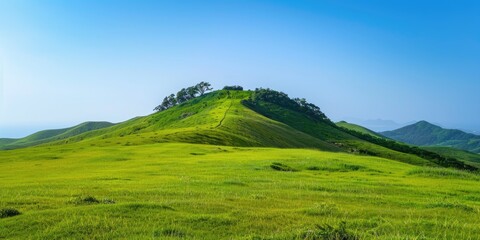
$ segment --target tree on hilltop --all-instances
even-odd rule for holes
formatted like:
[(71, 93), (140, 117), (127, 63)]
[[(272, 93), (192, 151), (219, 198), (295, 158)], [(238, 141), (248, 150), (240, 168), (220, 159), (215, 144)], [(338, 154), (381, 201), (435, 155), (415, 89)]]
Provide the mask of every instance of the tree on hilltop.
[(210, 83), (206, 82), (200, 82), (194, 86), (183, 88), (175, 94), (171, 94), (164, 98), (161, 104), (154, 108), (154, 111), (163, 111), (180, 104), (195, 98), (199, 95), (201, 96), (205, 94), (205, 92), (212, 90)]
[(211, 85), (211, 84), (207, 82), (203, 82), (203, 81), (201, 82), (195, 86), (198, 89), (198, 93), (200, 93), (200, 96), (204, 95), (205, 92), (208, 91), (212, 90)]

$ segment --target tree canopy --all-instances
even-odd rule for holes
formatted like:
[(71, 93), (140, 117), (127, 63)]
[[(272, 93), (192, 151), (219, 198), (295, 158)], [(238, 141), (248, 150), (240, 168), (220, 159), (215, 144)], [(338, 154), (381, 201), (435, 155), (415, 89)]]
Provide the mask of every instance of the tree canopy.
[(211, 85), (210, 83), (202, 81), (194, 86), (186, 87), (188, 88), (183, 88), (180, 90), (175, 94), (171, 94), (165, 97), (162, 102), (161, 104), (154, 108), (154, 111), (163, 111), (175, 106), (183, 103), (197, 97), (197, 96), (201, 96), (205, 94), (207, 92), (212, 90)]
[(225, 90), (241, 90), (239, 91), (243, 90), (243, 87), (242, 86), (234, 85), (232, 86), (226, 86), (222, 89)]
[(327, 116), (321, 111), (319, 107), (311, 103), (307, 102), (305, 98), (294, 98), (292, 99), (285, 93), (267, 88), (268, 89), (261, 88), (257, 88), (252, 95), (251, 99), (249, 101), (254, 104), (258, 101), (264, 101), (276, 104), (289, 109), (307, 114), (307, 115), (316, 120), (324, 121), (330, 123), (328, 124), (333, 124)]

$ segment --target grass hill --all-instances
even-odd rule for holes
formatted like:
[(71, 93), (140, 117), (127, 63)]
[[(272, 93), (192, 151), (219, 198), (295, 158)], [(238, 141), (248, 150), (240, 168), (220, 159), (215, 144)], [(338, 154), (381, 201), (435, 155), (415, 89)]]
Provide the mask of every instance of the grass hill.
[(443, 161), (443, 156), (441, 161), (410, 152), (404, 152), (390, 149), (387, 145), (382, 146), (357, 137), (345, 132), (327, 119), (315, 119), (300, 111), (282, 106), (268, 101), (256, 101), (254, 105), (250, 100), (254, 91), (229, 91), (221, 90), (206, 94), (164, 111), (143, 117), (139, 117), (107, 128), (91, 131), (66, 139), (49, 143), (50, 145), (65, 144), (82, 141), (88, 142), (93, 146), (106, 146), (137, 145), (170, 142), (177, 142), (245, 147), (311, 148), (328, 151), (340, 152), (348, 152), (356, 154), (378, 156), (417, 165), (434, 166), (447, 166), (470, 169), (470, 167), (458, 161)]
[[(167, 142), (177, 142), (245, 147), (311, 148), (328, 151), (340, 152), (349, 152), (354, 154), (378, 156), (416, 165), (429, 166), (442, 166), (466, 169), (474, 169), (462, 162), (425, 151), (420, 152), (407, 146), (402, 146), (394, 148), (387, 142), (366, 138), (338, 127), (316, 108), (306, 103), (303, 108), (295, 105), (294, 101), (284, 94), (272, 90), (246, 91), (232, 91), (220, 90), (203, 95), (166, 110), (143, 117), (138, 117), (113, 126), (95, 129), (71, 136), (67, 135), (73, 129), (41, 132), (28, 137), (29, 141), (11, 143), (3, 148), (9, 148), (35, 145), (43, 143), (51, 145), (66, 144), (82, 141), (88, 142), (92, 146), (102, 146), (137, 145)], [(251, 100), (256, 94), (264, 94), (265, 99)], [(280, 98), (273, 101), (267, 99), (278, 93)]]
[(480, 154), (474, 153), (467, 151), (450, 147), (422, 147), (425, 149), (429, 151), (435, 152), (442, 155), (458, 159), (466, 162), (473, 163), (474, 166), (480, 167)]
[(345, 121), (341, 121), (336, 123), (337, 126), (351, 130), (359, 132), (365, 134), (372, 135), (370, 136), (381, 138), (385, 138), (385, 137), (367, 128), (351, 123), (349, 123)]
[(425, 121), (421, 121), (414, 124), (392, 131), (382, 132), (381, 134), (387, 137), (403, 142), (420, 146), (443, 146), (456, 148), (465, 150), (476, 153), (480, 153), (480, 136), (463, 132), (464, 131), (449, 129), (445, 129), (427, 122)]
[(23, 138), (17, 139), (0, 139), (0, 149), (11, 149), (32, 146), (68, 138), (90, 131), (103, 128), (115, 125), (108, 122), (86, 122), (69, 128), (49, 130), (40, 131)]
[(58, 141), (50, 144), (62, 144), (82, 141), (86, 141), (92, 144), (104, 146), (111, 145), (138, 145), (163, 142), (180, 142), (202, 144), (237, 146), (242, 146), (294, 148), (314, 148), (332, 151), (342, 151), (338, 147), (297, 130), (285, 124), (270, 119), (258, 114), (242, 105), (241, 100), (246, 99), (251, 93), (240, 91), (217, 91), (199, 97), (175, 107), (143, 117), (138, 117), (111, 127), (85, 133), (63, 141)]
[(43, 141), (40, 145), (5, 151), (0, 149), (0, 238), (11, 239), (474, 239), (480, 235), (478, 214), (480, 210), (478, 184), (480, 177), (478, 172), (440, 167), (445, 166), (466, 169), (465, 165), (421, 149), (363, 133), (338, 127), (318, 110), (301, 99), (291, 100), (302, 104), (295, 107), (290, 100), (276, 102), (258, 96), (252, 91), (215, 91), (154, 114), (136, 118), (117, 124), (87, 131), (54, 131), (35, 135), (30, 142)]

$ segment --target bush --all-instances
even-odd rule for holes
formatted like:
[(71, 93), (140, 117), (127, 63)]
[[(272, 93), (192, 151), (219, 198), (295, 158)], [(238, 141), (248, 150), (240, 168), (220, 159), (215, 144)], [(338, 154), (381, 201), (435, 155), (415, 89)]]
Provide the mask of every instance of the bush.
[(243, 89), (243, 87), (241, 86), (235, 85), (233, 86), (226, 86), (222, 89), (225, 90), (237, 90), (242, 91)]
[(103, 204), (113, 204), (117, 203), (112, 199), (109, 199), (105, 198), (101, 200), (99, 200), (96, 198), (92, 196), (80, 196), (71, 200), (70, 203), (72, 203), (76, 205), (83, 205), (98, 204), (102, 203)]
[(16, 216), (21, 214), (18, 210), (11, 208), (2, 208), (4, 209), (0, 209), (0, 218), (4, 218)]
[(76, 205), (91, 204), (97, 204), (101, 202), (94, 197), (92, 196), (80, 196), (71, 200), (70, 202)]
[(280, 171), (294, 172), (298, 171), (298, 170), (284, 164), (276, 162), (275, 162), (271, 164), (270, 167), (275, 170)]

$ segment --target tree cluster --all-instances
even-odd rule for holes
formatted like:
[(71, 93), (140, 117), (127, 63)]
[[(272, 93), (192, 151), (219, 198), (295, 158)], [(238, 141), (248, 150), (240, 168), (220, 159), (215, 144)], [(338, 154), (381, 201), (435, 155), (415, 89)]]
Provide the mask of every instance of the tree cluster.
[(277, 91), (267, 88), (268, 89), (260, 88), (256, 88), (249, 102), (254, 103), (258, 101), (264, 101), (276, 104), (285, 108), (296, 111), (301, 112), (311, 117), (316, 120), (327, 121), (325, 122), (331, 123), (327, 116), (321, 111), (319, 107), (313, 104), (306, 101), (305, 98), (294, 98), (292, 99), (285, 93)]
[(197, 97), (197, 96), (201, 96), (203, 95), (208, 91), (212, 90), (211, 85), (210, 83), (206, 82), (200, 82), (194, 86), (183, 88), (175, 94), (171, 94), (167, 96), (163, 99), (162, 103), (156, 107), (155, 107), (154, 111), (163, 111), (168, 109), (172, 107), (183, 103)]
[(243, 89), (243, 87), (241, 86), (235, 85), (233, 86), (226, 86), (222, 89), (225, 90), (238, 90), (242, 91)]

